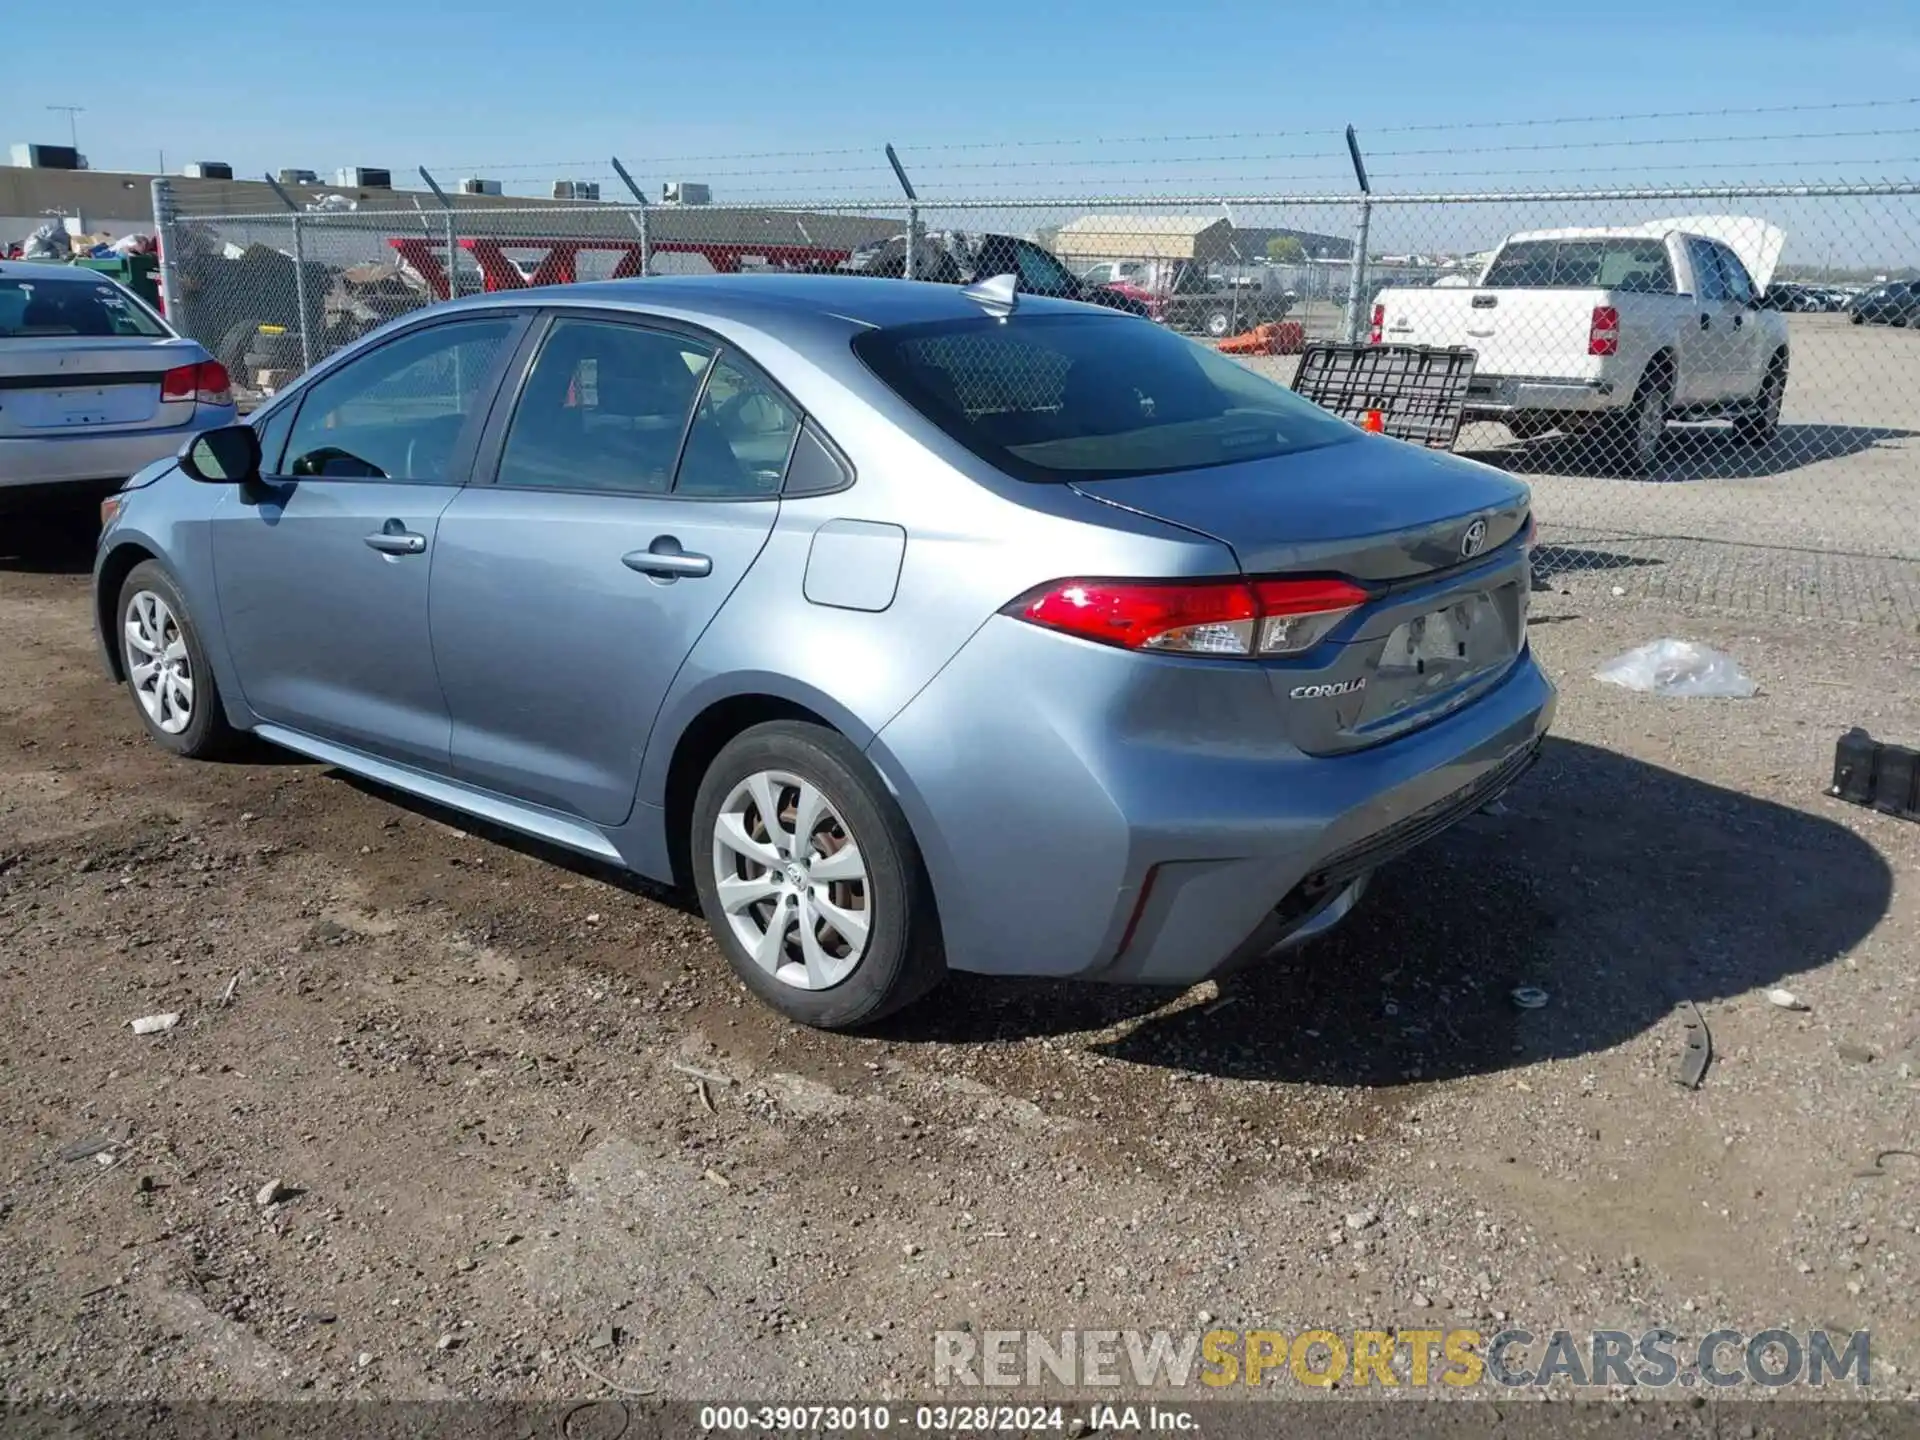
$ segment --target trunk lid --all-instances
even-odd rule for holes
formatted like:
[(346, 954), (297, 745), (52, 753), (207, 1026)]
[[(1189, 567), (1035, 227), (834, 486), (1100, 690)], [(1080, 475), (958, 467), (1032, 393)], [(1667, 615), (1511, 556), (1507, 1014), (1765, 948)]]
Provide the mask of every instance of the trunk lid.
[(1337, 575), (1366, 583), (1373, 598), (1312, 649), (1297, 656), (1263, 659), (1284, 733), (1302, 752), (1324, 755), (1362, 748), (1421, 727), (1469, 702), (1504, 676), (1524, 647), (1531, 578), (1528, 549), (1521, 541), (1531, 507), (1528, 488), (1492, 468), (1393, 441), (1367, 438), (1261, 462), (1170, 474), (1073, 484), (1085, 496), (1206, 535), (1228, 546), (1247, 575)]
[(172, 337), (60, 337), (0, 339), (0, 437), (31, 438), (77, 433), (108, 433), (177, 426), (186, 423), (195, 407), (191, 400), (161, 403), (161, 378), (166, 371), (205, 359), (204, 351), (194, 340)]

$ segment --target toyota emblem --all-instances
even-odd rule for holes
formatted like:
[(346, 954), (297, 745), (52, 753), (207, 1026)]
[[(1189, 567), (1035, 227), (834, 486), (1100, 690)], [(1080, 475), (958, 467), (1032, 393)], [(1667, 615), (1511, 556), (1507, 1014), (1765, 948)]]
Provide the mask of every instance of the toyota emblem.
[(1463, 533), (1460, 544), (1460, 552), (1463, 558), (1472, 558), (1480, 554), (1486, 543), (1487, 525), (1484, 520), (1477, 519), (1470, 524)]

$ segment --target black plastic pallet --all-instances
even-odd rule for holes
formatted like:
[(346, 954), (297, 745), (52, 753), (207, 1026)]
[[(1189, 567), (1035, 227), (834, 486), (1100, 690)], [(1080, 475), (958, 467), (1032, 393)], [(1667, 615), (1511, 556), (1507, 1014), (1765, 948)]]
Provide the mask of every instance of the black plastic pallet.
[[(1295, 392), (1323, 408), (1365, 428), (1429, 448), (1450, 449), (1456, 439), (1477, 355), (1469, 348), (1311, 342), (1305, 347), (1293, 385)], [(1378, 425), (1368, 425), (1369, 415), (1378, 414)]]

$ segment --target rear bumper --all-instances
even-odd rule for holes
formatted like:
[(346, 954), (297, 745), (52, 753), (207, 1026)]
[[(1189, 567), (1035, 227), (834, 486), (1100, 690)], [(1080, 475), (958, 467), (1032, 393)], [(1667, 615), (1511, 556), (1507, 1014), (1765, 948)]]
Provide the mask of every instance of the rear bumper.
[(870, 753), (899, 796), (932, 873), (950, 965), (967, 970), (1184, 986), (1332, 927), (1374, 868), (1430, 838), (1510, 785), (1531, 761), (1554, 713), (1554, 689), (1524, 650), (1499, 682), (1460, 709), (1408, 735), (1346, 755), (1309, 757), (1283, 744), (1247, 744), (1273, 699), (1258, 666), (1244, 668), (1264, 693), (1241, 707), (1228, 696), (1206, 711), (1178, 704), (1179, 683), (1142, 701), (1122, 666), (1186, 666), (1063, 639), (1010, 619), (995, 619), (876, 739)]
[(79, 434), (30, 438), (0, 437), (0, 501), (17, 489), (68, 485), (81, 486), (122, 481), (152, 462), (173, 456), (187, 438), (202, 431), (235, 423), (238, 414), (233, 407), (196, 406), (192, 419), (182, 425), (163, 429), (95, 435)]
[(1464, 412), (1469, 418), (1499, 419), (1521, 411), (1577, 412), (1606, 410), (1617, 407), (1622, 401), (1611, 381), (1564, 378), (1476, 374), (1470, 383)]

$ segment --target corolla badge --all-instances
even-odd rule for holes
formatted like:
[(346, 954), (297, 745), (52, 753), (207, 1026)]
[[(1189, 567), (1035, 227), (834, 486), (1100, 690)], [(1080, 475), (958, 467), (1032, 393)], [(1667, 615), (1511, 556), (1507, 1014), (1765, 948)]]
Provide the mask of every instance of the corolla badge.
[(1345, 695), (1361, 691), (1366, 687), (1367, 679), (1363, 676), (1345, 681), (1303, 685), (1295, 687), (1289, 692), (1290, 698), (1299, 699), (1324, 698)]

